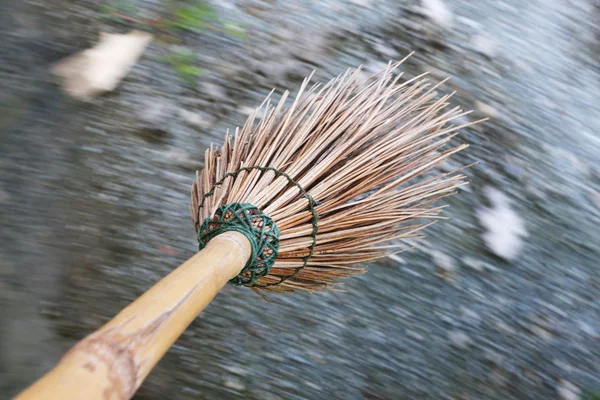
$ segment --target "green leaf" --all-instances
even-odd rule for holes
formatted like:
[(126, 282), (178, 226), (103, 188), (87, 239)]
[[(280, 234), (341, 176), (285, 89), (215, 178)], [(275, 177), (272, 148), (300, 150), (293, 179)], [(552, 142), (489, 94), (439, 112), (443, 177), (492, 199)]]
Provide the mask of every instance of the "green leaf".
[(197, 67), (192, 65), (181, 65), (177, 67), (177, 70), (180, 74), (185, 75), (197, 77), (201, 75), (202, 71)]
[(197, 54), (189, 50), (183, 49), (182, 50), (174, 51), (166, 55), (161, 57), (161, 59), (171, 65), (178, 77), (187, 85), (194, 86), (198, 77), (203, 75), (203, 71), (195, 65), (197, 62)]
[(180, 6), (173, 11), (173, 17), (172, 24), (177, 28), (186, 30), (197, 31), (201, 30), (204, 27), (212, 20), (216, 20), (217, 18), (216, 12), (212, 6), (206, 3), (202, 3), (194, 5)]
[(239, 39), (243, 40), (247, 39), (246, 30), (245, 28), (238, 24), (234, 23), (225, 23), (224, 28), (225, 33), (226, 33)]

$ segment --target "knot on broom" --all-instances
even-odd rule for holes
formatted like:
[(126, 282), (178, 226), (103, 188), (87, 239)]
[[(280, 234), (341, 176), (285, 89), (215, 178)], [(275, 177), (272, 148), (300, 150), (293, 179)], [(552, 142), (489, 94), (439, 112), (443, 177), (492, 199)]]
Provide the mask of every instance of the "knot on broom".
[(236, 285), (251, 285), (259, 278), (268, 274), (278, 255), (279, 243), (279, 229), (270, 217), (251, 204), (247, 203), (230, 203), (218, 208), (213, 217), (204, 220), (198, 232), (199, 246), (202, 250), (212, 238), (227, 231), (236, 231), (245, 235), (251, 244), (252, 255), (240, 273), (229, 282)]
[[(278, 256), (280, 231), (272, 218), (257, 207), (251, 204), (235, 202), (218, 207), (213, 217), (209, 217), (204, 220), (198, 229), (199, 250), (202, 250), (213, 237), (228, 231), (236, 231), (245, 235), (251, 244), (252, 253), (250, 258), (240, 273), (230, 281), (231, 284), (242, 286), (258, 286), (254, 283), (261, 277), (268, 275)], [(303, 188), (288, 175), (272, 167), (251, 166), (253, 167), (244, 167), (232, 172), (226, 173), (221, 180), (215, 183), (211, 190), (204, 195), (198, 209), (202, 208), (207, 197), (212, 196), (216, 188), (224, 183), (228, 177), (235, 179), (240, 172), (247, 172), (254, 170), (274, 172), (276, 177), (285, 177), (291, 185), (297, 187), (300, 192), (308, 201), (308, 209), (312, 215), (312, 242), (309, 248), (309, 252), (302, 259), (302, 265), (294, 269), (292, 274), (281, 277), (279, 282), (265, 285), (258, 285), (259, 287), (274, 286), (294, 277), (306, 266), (314, 251), (318, 229), (318, 214), (316, 210), (317, 203)]]

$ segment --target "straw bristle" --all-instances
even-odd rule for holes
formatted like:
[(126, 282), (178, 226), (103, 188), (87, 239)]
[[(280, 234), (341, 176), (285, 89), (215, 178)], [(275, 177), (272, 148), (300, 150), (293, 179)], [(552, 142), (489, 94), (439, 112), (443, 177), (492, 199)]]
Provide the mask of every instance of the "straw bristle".
[[(458, 107), (447, 110), (451, 95), (438, 97), (435, 86), (423, 75), (401, 82), (401, 74), (395, 73), (402, 61), (388, 67), (366, 81), (361, 80), (360, 69), (350, 70), (324, 85), (316, 84), (307, 89), (310, 78), (305, 79), (293, 104), (288, 108), (284, 107), (288, 91), (274, 108), (268, 98), (248, 119), (242, 129), (237, 128), (233, 140), (228, 134), (221, 149), (210, 148), (206, 151), (204, 168), (193, 185), (191, 211), (196, 228), (222, 205), (234, 202), (251, 203), (271, 216), (281, 231), (279, 256), (269, 274), (256, 282), (258, 288), (279, 292), (287, 292), (299, 289), (311, 291), (329, 288), (337, 279), (365, 271), (358, 265), (404, 250), (408, 245), (402, 241), (420, 237), (420, 230), (440, 217), (441, 207), (435, 206), (435, 202), (465, 184), (464, 176), (456, 173), (431, 173), (432, 169), (468, 145), (449, 146), (449, 142), (463, 126), (446, 125), (450, 121), (466, 114)], [(253, 170), (229, 178), (199, 207), (202, 199), (225, 174), (249, 166), (273, 167), (285, 173), (302, 186), (316, 200), (319, 219), (314, 253), (305, 267), (294, 276), (276, 285), (283, 278), (293, 275), (312, 244), (312, 215), (308, 208), (308, 200), (283, 177), (276, 178), (274, 172)], [(254, 121), (261, 110), (265, 113), (258, 123)]]

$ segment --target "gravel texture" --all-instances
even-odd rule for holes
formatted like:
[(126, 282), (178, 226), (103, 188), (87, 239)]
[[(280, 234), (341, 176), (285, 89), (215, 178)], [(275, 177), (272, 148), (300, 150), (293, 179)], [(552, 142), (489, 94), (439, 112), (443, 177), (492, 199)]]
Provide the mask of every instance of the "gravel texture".
[[(436, 224), (418, 249), (370, 266), (368, 274), (347, 280), (343, 292), (270, 296), (267, 303), (246, 288), (227, 287), (172, 348), (136, 395), (137, 399), (532, 399), (582, 399), (600, 391), (600, 161), (600, 131), (599, 6), (590, 0), (533, 0), (329, 1), (227, 0), (215, 6), (223, 18), (246, 25), (248, 38), (242, 41), (225, 35), (191, 34), (181, 44), (158, 38), (117, 91), (84, 104), (70, 99), (60, 91), (49, 74), (50, 64), (93, 43), (100, 30), (123, 32), (128, 27), (102, 18), (94, 1), (0, 2), (0, 220), (0, 393), (13, 395), (49, 368), (70, 345), (95, 329), (194, 252), (197, 246), (187, 210), (189, 187), (209, 142), (220, 142), (226, 129), (242, 124), (247, 115), (273, 87), (296, 89), (301, 78), (316, 69), (316, 79), (325, 79), (361, 63), (369, 73), (415, 49), (418, 53), (405, 64), (408, 77), (427, 70), (437, 79), (452, 77), (446, 89), (457, 90), (456, 102), (475, 111), (463, 123), (487, 116), (490, 121), (466, 130), (461, 139), (473, 145), (448, 167), (480, 161), (468, 171), (473, 184), (449, 200), (448, 221)], [(206, 72), (192, 88), (185, 87), (162, 58), (175, 46), (184, 46), (198, 53), (199, 66)], [(490, 243), (485, 234), (518, 232), (518, 249), (507, 256)], [(159, 1), (136, 1), (136, 5), (150, 14)], [(494, 213), (499, 194), (510, 208)], [(477, 211), (488, 210), (483, 224)]]

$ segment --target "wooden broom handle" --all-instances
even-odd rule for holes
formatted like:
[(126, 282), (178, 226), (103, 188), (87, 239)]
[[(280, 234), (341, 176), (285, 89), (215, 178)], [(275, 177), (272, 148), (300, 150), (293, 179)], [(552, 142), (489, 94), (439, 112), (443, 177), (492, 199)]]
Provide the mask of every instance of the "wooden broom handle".
[(121, 400), (130, 399), (154, 366), (199, 313), (205, 308), (226, 283), (240, 272), (251, 255), (250, 243), (243, 234), (236, 232), (226, 232), (212, 239), (205, 248), (168, 275), (97, 331), (82, 340), (66, 353), (55, 367), (14, 399), (16, 400), (79, 399), (92, 400)]

